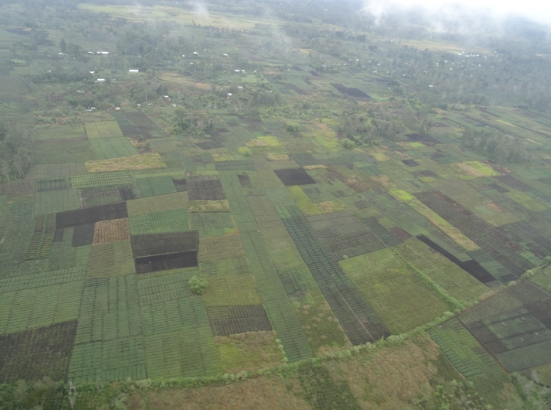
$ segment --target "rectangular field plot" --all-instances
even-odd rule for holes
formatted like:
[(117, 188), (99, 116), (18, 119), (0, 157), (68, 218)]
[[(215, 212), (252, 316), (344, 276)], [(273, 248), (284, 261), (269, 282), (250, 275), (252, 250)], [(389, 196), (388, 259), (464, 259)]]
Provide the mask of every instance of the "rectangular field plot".
[(29, 245), (26, 258), (29, 259), (45, 258), (49, 255), (54, 238), (55, 232), (55, 217), (52, 213), (48, 215), (43, 215), (35, 218), (35, 226), (33, 236)]
[(198, 230), (200, 237), (214, 236), (218, 236), (232, 234), (236, 234), (237, 230), (232, 215), (229, 213), (192, 213), (190, 216), (190, 223), (191, 229)]
[(381, 239), (357, 218), (348, 212), (337, 212), (329, 214), (307, 217), (316, 235), (327, 250), (337, 260), (341, 260), (346, 258), (350, 258), (383, 249), (387, 247), (383, 240)]
[(93, 150), (96, 154), (96, 158), (99, 160), (105, 160), (115, 158), (134, 156), (138, 155), (137, 151), (127, 138), (123, 137), (116, 138), (110, 138), (94, 139), (90, 140), (90, 144)]
[(208, 326), (192, 329), (184, 329), (176, 332), (147, 336), (145, 338), (147, 373), (148, 377), (153, 378), (182, 377), (194, 377), (209, 376), (219, 374), (221, 370), (218, 354), (210, 327)]
[(157, 212), (168, 211), (187, 208), (188, 204), (188, 196), (187, 192), (180, 192), (169, 194), (131, 200), (127, 202), (128, 212), (131, 217)]
[(182, 252), (169, 254), (157, 255), (140, 258), (135, 258), (136, 273), (142, 274), (145, 273), (157, 272), (192, 267), (197, 267), (198, 265), (197, 251), (191, 251), (187, 252)]
[(241, 257), (239, 258), (235, 258), (219, 260), (214, 262), (203, 262), (199, 264), (200, 272), (202, 277), (215, 276), (225, 276), (246, 275), (250, 275), (252, 274), (250, 266), (246, 257)]
[(137, 185), (143, 197), (147, 197), (159, 195), (163, 195), (177, 192), (171, 177), (167, 176), (151, 176), (153, 177), (138, 178), (137, 176), (136, 181)]
[(93, 245), (90, 258), (92, 262), (88, 267), (87, 278), (105, 278), (130, 274), (135, 272), (132, 250), (130, 240), (121, 240), (123, 241), (109, 242)]
[(57, 229), (62, 229), (70, 227), (74, 227), (79, 225), (92, 224), (101, 221), (115, 219), (127, 218), (128, 215), (125, 201), (122, 203), (111, 204), (90, 208), (58, 213), (56, 217), (56, 225)]
[(132, 235), (140, 235), (161, 233), (168, 232), (178, 232), (190, 230), (189, 217), (187, 209), (177, 209), (172, 210), (150, 213), (136, 216), (132, 216), (129, 218), (130, 226), (130, 231)]
[(65, 177), (52, 177), (48, 178), (43, 178), (35, 180), (35, 188), (37, 192), (43, 192), (63, 190), (71, 188), (69, 179)]
[(303, 185), (314, 184), (317, 182), (302, 168), (292, 168), (288, 169), (280, 169), (274, 170), (275, 173), (284, 185), (286, 186)]
[(130, 378), (134, 380), (139, 380), (147, 377), (145, 363), (144, 342), (142, 337), (128, 337), (128, 338), (105, 341), (97, 341), (75, 345), (72, 353), (68, 375), (68, 377), (76, 383), (93, 383), (99, 380), (107, 382)]
[(188, 196), (190, 201), (215, 200), (222, 200), (226, 199), (220, 180), (216, 176), (200, 175), (195, 175), (187, 178), (186, 181)]
[(100, 138), (110, 138), (123, 137), (121, 129), (116, 121), (97, 121), (93, 122), (86, 122), (84, 123), (86, 134), (89, 139)]
[(243, 249), (239, 235), (227, 235), (223, 236), (203, 237), (200, 242), (198, 258), (199, 258), (199, 262), (211, 262), (224, 259), (245, 257), (245, 253)]
[(133, 254), (135, 258), (140, 258), (158, 255), (170, 254), (195, 251), (199, 250), (199, 236), (198, 231), (187, 231), (185, 232), (179, 232), (158, 234), (138, 235), (134, 235), (131, 239)]
[(78, 247), (83, 246), (92, 245), (94, 236), (94, 224), (87, 224), (83, 225), (79, 225), (74, 228), (72, 240), (72, 247)]
[(261, 301), (258, 293), (254, 276), (246, 275), (230, 276), (209, 277), (208, 281), (209, 285), (206, 291), (203, 295), (203, 301), (207, 307), (220, 306), (260, 305)]
[(69, 363), (74, 341), (77, 324), (76, 320), (52, 325), (48, 327), (0, 336), (0, 376), (0, 383), (11, 383), (20, 379), (29, 380), (38, 380), (47, 375), (54, 380), (66, 380)]
[(118, 157), (110, 159), (105, 159), (93, 161), (87, 161), (85, 164), (87, 171), (91, 173), (100, 172), (111, 172), (127, 170), (134, 171), (153, 169), (166, 168), (166, 166), (159, 154), (155, 153), (146, 153), (142, 154), (139, 154), (122, 157)]
[[(28, 275), (28, 281), (32, 280), (37, 283), (29, 283), (21, 277), (16, 280), (5, 280), (1, 283), (8, 288), (2, 292), (0, 304), (0, 334), (14, 333), (49, 326), (53, 324), (78, 319), (78, 309), (83, 281), (81, 271), (67, 271), (42, 272), (42, 276), (51, 275), (51, 283), (35, 275)], [(42, 284), (42, 287), (37, 287), (37, 284)]]
[(129, 171), (119, 171), (117, 172), (110, 172), (91, 174), (76, 175), (71, 177), (71, 183), (74, 188), (102, 188), (106, 186), (129, 185), (134, 185), (134, 178)]
[(36, 215), (50, 214), (77, 209), (81, 207), (78, 189), (66, 189), (65, 190), (36, 192), (34, 202), (34, 207), (33, 214)]
[(340, 262), (343, 269), (364, 296), (370, 303), (381, 319), (392, 333), (397, 334), (404, 333), (441, 316), (445, 312), (452, 309), (439, 295), (420, 279), (406, 263), (398, 258), (392, 249), (387, 249), (345, 260)]
[(116, 186), (111, 186), (88, 188), (79, 189), (80, 200), (82, 208), (90, 208), (103, 205), (124, 202), (136, 198), (137, 194), (136, 187), (131, 185), (114, 185)]
[(458, 317), (462, 323), (496, 358), (508, 371), (517, 371), (549, 364), (551, 363), (551, 294), (526, 281), (522, 281), (516, 285), (509, 287), (502, 292), (464, 312)]
[[(146, 139), (153, 138), (164, 138), (168, 135), (154, 122), (144, 114), (140, 112), (126, 112), (122, 114), (129, 121), (137, 128), (138, 134), (132, 136), (141, 136)], [(126, 136), (125, 128), (126, 128), (128, 124), (119, 122), (118, 115), (117, 113), (117, 121), (121, 127)]]
[(215, 336), (227, 336), (233, 334), (262, 331), (268, 331), (272, 330), (271, 324), (264, 308), (262, 305), (248, 305), (238, 306), (225, 306), (211, 307), (207, 308), (207, 312), (212, 329)]

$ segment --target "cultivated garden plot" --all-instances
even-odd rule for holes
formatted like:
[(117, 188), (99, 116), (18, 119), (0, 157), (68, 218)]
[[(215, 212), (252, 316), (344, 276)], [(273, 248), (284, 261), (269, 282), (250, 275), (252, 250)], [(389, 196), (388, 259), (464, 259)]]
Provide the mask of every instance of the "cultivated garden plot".
[[(368, 40), (353, 40), (335, 33), (343, 44), (352, 44), (378, 63), (342, 55), (329, 45), (291, 51), (285, 63), (264, 50), (253, 53), (246, 47), (265, 40), (278, 50), (263, 26), (237, 14), (227, 19), (217, 12), (201, 28), (184, 8), (155, 8), (160, 27), (167, 20), (167, 43), (178, 37), (177, 21), (194, 35), (178, 40), (187, 57), (162, 55), (173, 67), (164, 69), (154, 64), (134, 76), (118, 66), (141, 61), (129, 51), (125, 56), (90, 55), (89, 60), (121, 80), (93, 84), (94, 92), (77, 92), (92, 85), (83, 80), (74, 91), (73, 116), (52, 110), (13, 122), (32, 130), (28, 157), (33, 159), (26, 174), (14, 162), (8, 182), (0, 159), (0, 268), (0, 383), (43, 378), (95, 384), (128, 380), (226, 376), (225, 381), (249, 377), (244, 373), (283, 365), (283, 378), (267, 387), (264, 379), (250, 379), (239, 386), (255, 385), (280, 407), (248, 407), (236, 400), (232, 408), (349, 409), (377, 408), (367, 399), (380, 379), (400, 377), (400, 356), (413, 372), (408, 381), (416, 393), (391, 391), (377, 402), (405, 397), (408, 404), (436, 379), (461, 375), (481, 387), (488, 376), (501, 383), (505, 372), (518, 372), (551, 385), (551, 177), (550, 120), (541, 119), (529, 108), (486, 107), (470, 104), (420, 101), (421, 85), (389, 65), (377, 74), (375, 64), (389, 64), (387, 55), (414, 52), (389, 42), (380, 53)], [(470, 140), (491, 130), (502, 133), (509, 155), (503, 158)], [(313, 366), (307, 359), (359, 355), (352, 371), (337, 360)], [(84, 5), (79, 8), (118, 17), (128, 16), (126, 7)], [(83, 97), (112, 92), (103, 108), (82, 110)], [(39, 85), (55, 96), (62, 83), (53, 81)], [(396, 373), (376, 374), (367, 362)], [(274, 30), (288, 30), (274, 16)], [(224, 388), (221, 383), (209, 396), (219, 397)], [(399, 408), (405, 402), (394, 401), (383, 409)], [(239, 32), (227, 28), (233, 19), (238, 22)], [(288, 363), (302, 364), (287, 375)], [(339, 385), (335, 380), (344, 374), (349, 382)], [(513, 162), (525, 149), (530, 157)], [(428, 67), (437, 59), (427, 51)], [(530, 144), (510, 145), (528, 138)]]

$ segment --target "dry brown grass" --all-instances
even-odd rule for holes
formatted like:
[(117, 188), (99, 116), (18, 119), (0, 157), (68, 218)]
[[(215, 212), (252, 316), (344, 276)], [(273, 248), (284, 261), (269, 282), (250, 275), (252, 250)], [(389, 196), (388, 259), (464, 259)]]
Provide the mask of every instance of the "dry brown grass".
[(124, 218), (112, 220), (100, 221), (95, 224), (94, 237), (93, 243), (94, 245), (103, 243), (119, 241), (123, 240), (130, 239), (129, 222), (128, 218)]
[[(145, 392), (140, 396), (136, 393), (131, 402), (140, 403), (142, 399), (147, 405), (147, 409), (164, 410), (278, 410), (284, 409), (293, 410), (314, 410), (305, 400), (288, 390), (283, 379), (275, 376), (271, 376), (234, 383), (230, 385), (183, 390), (177, 389), (164, 390), (160, 392)], [(144, 407), (128, 407), (132, 410), (142, 409)]]

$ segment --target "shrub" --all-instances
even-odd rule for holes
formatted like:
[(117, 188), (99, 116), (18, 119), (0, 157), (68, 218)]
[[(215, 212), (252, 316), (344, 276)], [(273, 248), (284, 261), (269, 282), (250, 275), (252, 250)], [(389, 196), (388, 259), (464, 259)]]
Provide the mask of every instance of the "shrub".
[(204, 293), (208, 286), (208, 281), (207, 283), (206, 279), (195, 276), (193, 276), (193, 277), (189, 279), (189, 285), (192, 292), (200, 295)]

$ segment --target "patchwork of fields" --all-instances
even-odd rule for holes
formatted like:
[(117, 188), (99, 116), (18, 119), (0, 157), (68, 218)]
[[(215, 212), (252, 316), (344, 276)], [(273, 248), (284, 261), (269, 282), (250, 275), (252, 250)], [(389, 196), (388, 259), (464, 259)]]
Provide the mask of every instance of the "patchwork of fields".
[[(26, 179), (1, 185), (0, 244), (0, 382), (49, 376), (83, 382), (149, 378), (206, 376), (302, 360), (326, 351), (356, 345), (403, 333), (472, 304), (496, 288), (499, 293), (428, 332), (452, 362), (467, 378), (503, 368), (528, 374), (535, 369), (548, 377), (551, 364), (550, 293), (528, 281), (498, 291), (551, 254), (551, 210), (549, 206), (551, 167), (544, 161), (506, 170), (468, 152), (471, 162), (458, 162), (450, 159), (458, 149), (456, 141), (411, 137), (416, 143), (340, 152), (299, 132), (289, 135), (282, 124), (264, 123), (261, 118), (219, 117), (227, 131), (219, 146), (168, 136), (142, 112), (120, 112), (108, 120), (82, 122), (82, 126), (59, 126), (46, 130), (33, 146), (37, 162)], [(130, 142), (139, 135), (164, 148), (152, 159), (142, 158)], [(196, 275), (208, 280), (208, 288), (203, 295), (192, 294), (188, 281)], [(252, 156), (238, 156), (238, 146), (252, 146)], [(183, 160), (176, 167), (171, 152), (179, 152)], [(113, 171), (93, 167), (107, 160)], [(227, 152), (232, 160), (216, 160)]]

